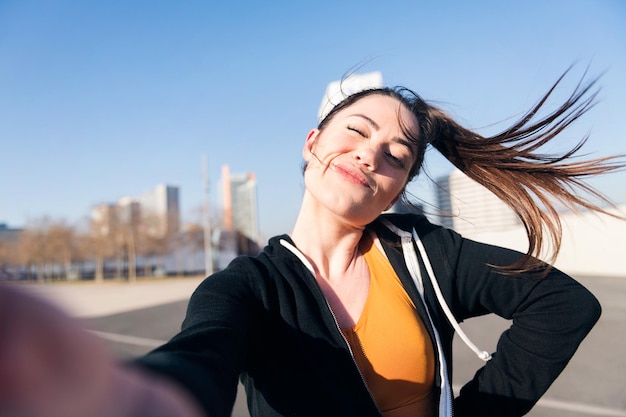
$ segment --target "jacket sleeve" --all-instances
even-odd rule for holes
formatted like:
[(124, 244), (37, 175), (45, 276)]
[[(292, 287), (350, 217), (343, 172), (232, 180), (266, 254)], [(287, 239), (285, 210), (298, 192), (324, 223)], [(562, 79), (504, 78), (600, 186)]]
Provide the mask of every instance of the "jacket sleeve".
[(228, 268), (205, 279), (194, 292), (190, 300), (181, 331), (166, 344), (136, 360), (133, 364), (151, 372), (155, 372), (174, 380), (196, 398), (210, 417), (230, 417), (236, 396), (238, 379), (246, 357), (247, 331), (253, 316), (254, 301), (253, 292), (249, 284), (249, 275), (244, 267), (236, 262)]
[(529, 411), (563, 370), (584, 338), (599, 318), (601, 310), (598, 300), (586, 289), (572, 278), (555, 268), (544, 277), (504, 274), (488, 265), (509, 265), (520, 259), (522, 253), (465, 239), (451, 231), (440, 229), (444, 245), (440, 246), (441, 267), (449, 269), (442, 274), (452, 278), (441, 285), (446, 287), (447, 298), (458, 320), (488, 313), (494, 313), (506, 319), (513, 320), (511, 326), (499, 338), (496, 351), (491, 360), (475, 374), (474, 378), (464, 386), (454, 404), (456, 417), (505, 416), (521, 416)]

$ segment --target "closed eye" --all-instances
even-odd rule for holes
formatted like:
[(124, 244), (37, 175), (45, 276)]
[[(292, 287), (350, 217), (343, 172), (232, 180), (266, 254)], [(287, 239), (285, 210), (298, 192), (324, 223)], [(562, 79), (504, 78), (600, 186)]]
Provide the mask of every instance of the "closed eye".
[[(385, 152), (385, 156), (390, 160), (392, 164), (401, 169), (405, 169), (406, 165), (403, 159), (397, 156), (390, 151)], [(356, 133), (363, 138), (368, 138), (367, 134), (363, 131), (356, 127), (348, 125), (347, 128), (348, 130)]]
[(366, 136), (364, 132), (357, 128), (351, 126), (347, 126), (347, 129), (351, 131), (355, 132), (361, 136), (365, 138)]
[(393, 163), (399, 167), (400, 168), (404, 169), (406, 165), (405, 165), (404, 161), (396, 156), (389, 152), (385, 152), (386, 156), (393, 161)]

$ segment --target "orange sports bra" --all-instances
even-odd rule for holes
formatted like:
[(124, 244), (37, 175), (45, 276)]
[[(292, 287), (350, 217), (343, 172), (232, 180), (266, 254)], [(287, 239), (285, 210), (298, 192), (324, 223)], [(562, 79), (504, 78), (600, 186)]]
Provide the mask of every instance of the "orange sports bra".
[(387, 258), (374, 244), (370, 237), (366, 236), (362, 241), (360, 248), (368, 265), (370, 276), (370, 286), (368, 296), (359, 320), (352, 328), (341, 329), (352, 350), (355, 360), (375, 401), (385, 417), (432, 417), (436, 415), (433, 391), (435, 366), (434, 349), (428, 333), (412, 301), (406, 292)]

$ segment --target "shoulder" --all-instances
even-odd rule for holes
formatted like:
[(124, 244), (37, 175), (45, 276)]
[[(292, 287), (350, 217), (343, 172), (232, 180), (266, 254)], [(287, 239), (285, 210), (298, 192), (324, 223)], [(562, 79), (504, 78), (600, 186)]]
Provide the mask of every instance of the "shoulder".
[(292, 243), (288, 235), (280, 235), (272, 238), (259, 254), (254, 256), (242, 255), (233, 259), (226, 268), (209, 276), (202, 283), (199, 289), (208, 288), (235, 289), (239, 291), (245, 289), (254, 292), (264, 291), (264, 287), (276, 285), (276, 281), (288, 273), (292, 265), (301, 265), (297, 258), (280, 242)]
[(404, 213), (400, 214), (394, 213), (385, 213), (378, 217), (372, 226), (378, 233), (385, 229), (390, 229), (389, 224), (405, 232), (412, 233), (414, 229), (425, 245), (428, 246), (435, 244), (448, 246), (450, 245), (455, 246), (459, 245), (462, 240), (462, 236), (450, 229), (433, 223), (425, 216), (421, 214)]
[(399, 228), (406, 231), (410, 231), (414, 228), (419, 227), (426, 227), (429, 225), (434, 226), (425, 216), (421, 214), (411, 213), (384, 213), (379, 216), (374, 223), (390, 223)]

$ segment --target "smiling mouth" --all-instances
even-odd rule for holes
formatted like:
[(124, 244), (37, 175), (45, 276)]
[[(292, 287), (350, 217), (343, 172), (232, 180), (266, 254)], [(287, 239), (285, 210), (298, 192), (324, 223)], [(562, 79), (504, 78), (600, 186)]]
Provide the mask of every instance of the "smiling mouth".
[(371, 188), (368, 181), (363, 174), (358, 171), (350, 169), (345, 168), (337, 165), (333, 165), (333, 170), (341, 176), (347, 181), (367, 188)]

